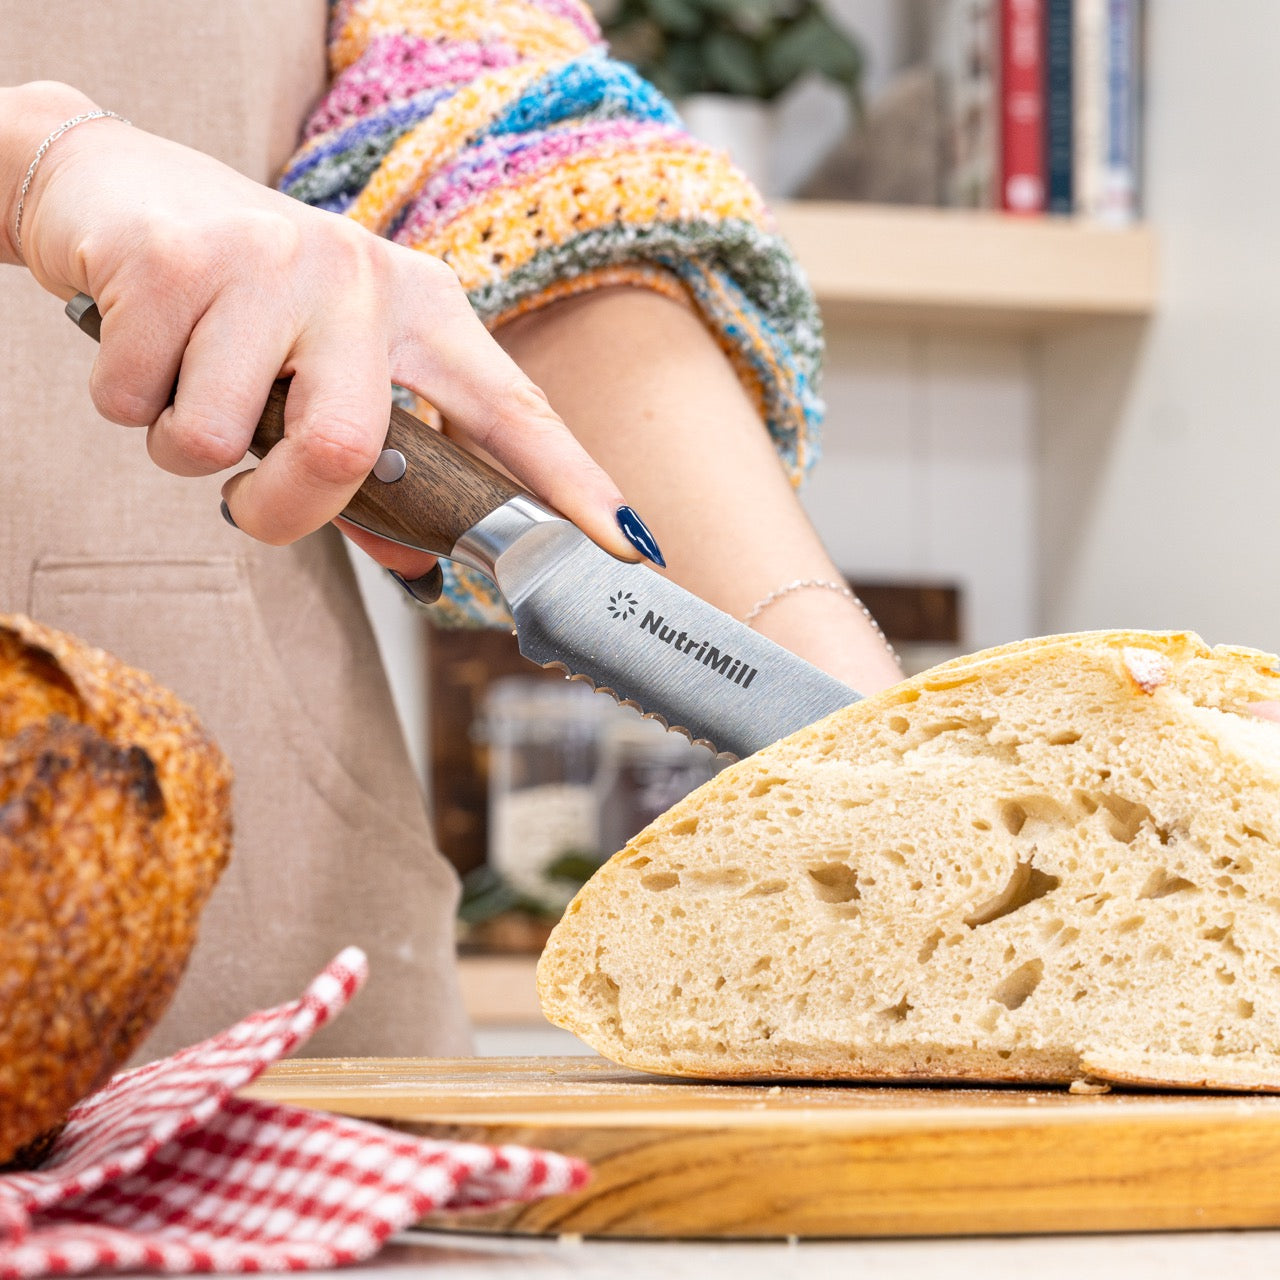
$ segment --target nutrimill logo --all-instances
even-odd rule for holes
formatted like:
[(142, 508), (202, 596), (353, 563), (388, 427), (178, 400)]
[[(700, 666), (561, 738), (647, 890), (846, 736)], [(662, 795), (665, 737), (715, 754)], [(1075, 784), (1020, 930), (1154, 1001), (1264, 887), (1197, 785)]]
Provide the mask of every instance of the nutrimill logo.
[[(722, 650), (712, 642), (666, 624), (665, 615), (657, 615), (648, 608), (637, 626), (660, 640), (744, 689), (748, 687), (758, 673), (758, 669)], [(608, 614), (617, 621), (629, 621), (638, 612), (639, 602), (630, 592), (620, 590), (609, 597), (606, 607)]]
[(606, 608), (611, 617), (622, 620), (630, 619), (635, 614), (638, 602), (630, 592), (624, 591), (619, 591), (610, 597)]

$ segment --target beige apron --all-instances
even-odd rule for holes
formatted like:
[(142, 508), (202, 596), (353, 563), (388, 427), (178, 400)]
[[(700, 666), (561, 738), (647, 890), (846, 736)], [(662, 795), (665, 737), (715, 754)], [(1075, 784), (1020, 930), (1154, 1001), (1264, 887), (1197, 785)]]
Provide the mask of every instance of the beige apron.
[[(220, 478), (173, 478), (149, 463), (143, 437), (97, 418), (86, 387), (95, 348), (20, 268), (0, 269), (0, 547), (0, 611), (19, 611), (77, 634), (148, 670), (194, 705), (237, 769), (235, 854), (201, 922), (201, 938), (174, 1004), (145, 1047), (148, 1055), (168, 1052), (226, 1025), (254, 1008), (291, 998), (344, 944), (357, 943), (370, 955), (371, 979), (349, 1010), (307, 1047), (317, 1054), (456, 1054), (470, 1051), (453, 965), (454, 876), (435, 850), (373, 639), (339, 536), (329, 529), (287, 549), (263, 547), (226, 526), (219, 515)], [(145, 128), (202, 149), (260, 181), (270, 181), (295, 145), (300, 121), (324, 88), (324, 0), (57, 0), (32, 6), (1, 0), (0, 84), (46, 78), (67, 81)]]

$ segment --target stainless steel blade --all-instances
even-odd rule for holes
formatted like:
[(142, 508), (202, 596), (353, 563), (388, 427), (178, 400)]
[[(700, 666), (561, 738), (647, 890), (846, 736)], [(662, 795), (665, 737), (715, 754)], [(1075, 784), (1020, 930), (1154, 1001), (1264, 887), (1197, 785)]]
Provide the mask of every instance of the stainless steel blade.
[(519, 647), (524, 656), (541, 665), (562, 668), (572, 678), (585, 679), (625, 704), (723, 755), (743, 758), (796, 730), (859, 699), (857, 692), (644, 566), (624, 563), (609, 555), (568, 522), (555, 520), (533, 526), (492, 559), (494, 576), (515, 617)]

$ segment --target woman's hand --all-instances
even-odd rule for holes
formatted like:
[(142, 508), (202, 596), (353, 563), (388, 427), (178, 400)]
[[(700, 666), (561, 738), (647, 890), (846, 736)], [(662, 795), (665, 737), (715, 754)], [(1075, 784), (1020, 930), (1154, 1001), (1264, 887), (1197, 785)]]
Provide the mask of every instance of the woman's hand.
[[(0, 257), (25, 263), (43, 287), (65, 299), (80, 290), (94, 297), (102, 316), (102, 342), (91, 380), (92, 399), (103, 417), (125, 426), (146, 427), (150, 457), (165, 470), (185, 477), (215, 473), (242, 463), (274, 378), (291, 375), (285, 437), (256, 468), (229, 478), (223, 492), (238, 527), (273, 545), (292, 542), (338, 516), (373, 466), (386, 434), (392, 381), (410, 388), (439, 409), (463, 443), (479, 448), (614, 554), (639, 559), (614, 520), (622, 495), (569, 432), (537, 387), (489, 336), (445, 263), (378, 238), (344, 217), (315, 210), (255, 183), (205, 155), (110, 119), (88, 121), (62, 135), (43, 157), (24, 202), (20, 253), (12, 235), (19, 188), (37, 146), (59, 123), (94, 106), (67, 86), (43, 83), (0, 91), (0, 204), (6, 213)], [(425, 572), (433, 558), (363, 535), (360, 545), (408, 578)]]

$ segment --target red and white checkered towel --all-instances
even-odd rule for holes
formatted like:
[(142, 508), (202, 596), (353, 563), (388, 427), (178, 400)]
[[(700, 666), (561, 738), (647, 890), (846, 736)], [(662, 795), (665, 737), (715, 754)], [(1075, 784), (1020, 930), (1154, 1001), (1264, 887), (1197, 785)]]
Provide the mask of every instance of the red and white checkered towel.
[(330, 1267), (368, 1258), (394, 1232), (434, 1210), (486, 1207), (574, 1190), (584, 1184), (589, 1173), (582, 1161), (514, 1146), (496, 1147), (419, 1139), (350, 1119), (232, 1096), (273, 1062), (292, 1051), (345, 1006), (364, 980), (368, 963), (354, 947), (341, 953), (295, 1002), (254, 1014), (227, 1031), (168, 1058), (119, 1075), (73, 1110), (48, 1159), (37, 1171), (0, 1176), (0, 1278), (80, 1273), (92, 1270), (195, 1272), (283, 1271)]

